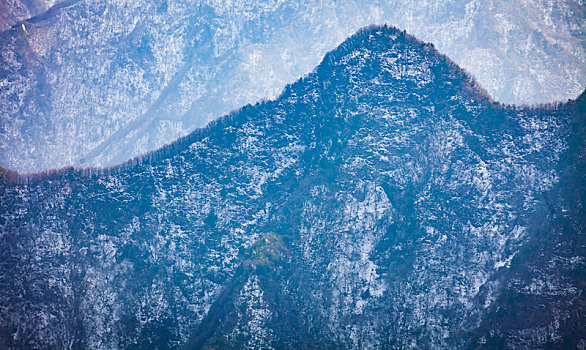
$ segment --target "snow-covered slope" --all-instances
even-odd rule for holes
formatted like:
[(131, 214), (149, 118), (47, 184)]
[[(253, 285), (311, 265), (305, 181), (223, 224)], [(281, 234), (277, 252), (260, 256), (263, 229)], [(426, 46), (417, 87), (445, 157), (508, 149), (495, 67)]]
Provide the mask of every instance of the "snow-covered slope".
[[(70, 165), (103, 166), (116, 164), (169, 143), (212, 120), (246, 104), (276, 96), (286, 84), (307, 73), (320, 62), (324, 54), (362, 26), (386, 23), (398, 26), (435, 45), (476, 77), (498, 101), (520, 103), (562, 101), (576, 97), (586, 83), (586, 57), (584, 51), (585, 5), (578, 1), (476, 0), (324, 1), (109, 1), (67, 0), (57, 1), (54, 8), (46, 11), (29, 11), (33, 17), (17, 23), (0, 35), (0, 165), (20, 171), (35, 171)], [(50, 3), (40, 2), (29, 8), (45, 9)], [(23, 6), (10, 2), (3, 6)]]
[(246, 107), (148, 156), (108, 170), (66, 170), (24, 177), (2, 169), (0, 185), (0, 348), (80, 348), (103, 349), (132, 348), (301, 348), (430, 348), (434, 349), (544, 347), (575, 348), (586, 341), (584, 300), (586, 164), (584, 160), (586, 99), (546, 108), (512, 108), (495, 103), (462, 71), (433, 48), (394, 28), (376, 27), (354, 35), (333, 52), (310, 75), (287, 87), (277, 100)]

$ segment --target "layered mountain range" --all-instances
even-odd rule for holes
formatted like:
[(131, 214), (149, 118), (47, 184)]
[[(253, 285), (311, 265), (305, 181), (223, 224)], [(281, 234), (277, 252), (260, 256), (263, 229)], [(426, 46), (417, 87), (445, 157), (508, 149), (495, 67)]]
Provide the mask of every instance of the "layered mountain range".
[(310, 72), (327, 53), (364, 25), (389, 23), (402, 28), (431, 43), (478, 79), (496, 100), (506, 103), (529, 104), (575, 99), (586, 84), (586, 6), (582, 0), (416, 0), (276, 1), (158, 0), (154, 1), (72, 0), (11, 0), (0, 5), (0, 166), (21, 172), (39, 171), (66, 166), (112, 166), (166, 145), (213, 120), (247, 104), (277, 97), (285, 85)]
[(113, 168), (64, 169), (24, 176), (2, 168), (0, 178), (0, 348), (52, 348), (130, 349), (137, 348), (347, 348), (351, 349), (584, 348), (586, 344), (585, 279), (586, 273), (586, 178), (586, 95), (563, 104), (519, 108), (496, 103), (462, 70), (432, 47), (397, 29), (384, 26), (362, 30), (331, 51), (311, 74), (286, 87), (278, 98), (242, 108), (160, 150)]

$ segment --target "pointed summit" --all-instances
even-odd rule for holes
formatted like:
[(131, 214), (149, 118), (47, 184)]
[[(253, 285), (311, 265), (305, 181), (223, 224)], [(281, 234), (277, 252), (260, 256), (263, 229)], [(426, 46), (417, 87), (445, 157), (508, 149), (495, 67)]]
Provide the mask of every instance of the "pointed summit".
[[(405, 94), (420, 91), (432, 97), (444, 97), (452, 93), (469, 92), (470, 96), (479, 100), (492, 101), (485, 91), (474, 79), (447, 57), (439, 53), (432, 44), (425, 43), (397, 28), (384, 25), (364, 28), (346, 40), (336, 49), (327, 54), (321, 64), (317, 67), (316, 72), (324, 81), (324, 85), (338, 86), (341, 78), (358, 84), (357, 89), (368, 84), (380, 85), (379, 88)], [(347, 85), (345, 80), (342, 86)]]

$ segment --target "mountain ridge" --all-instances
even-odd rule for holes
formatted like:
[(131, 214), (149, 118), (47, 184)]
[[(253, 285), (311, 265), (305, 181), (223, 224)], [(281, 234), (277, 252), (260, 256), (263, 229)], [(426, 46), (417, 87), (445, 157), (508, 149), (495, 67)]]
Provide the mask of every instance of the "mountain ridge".
[(108, 174), (121, 171), (145, 160), (158, 159), (160, 154), (163, 160), (174, 155), (172, 149), (181, 149), (201, 137), (205, 137), (206, 133), (212, 129), (228, 123), (243, 110), (249, 108), (255, 108), (267, 103), (272, 103), (280, 99), (292, 89), (295, 85), (300, 84), (310, 75), (318, 74), (319, 69), (336, 62), (336, 55), (344, 56), (347, 50), (352, 49), (350, 44), (362, 36), (390, 29), (394, 36), (402, 35), (410, 43), (415, 43), (432, 56), (445, 62), (449, 69), (453, 69), (453, 74), (462, 77), (463, 89), (470, 92), (469, 97), (505, 109), (541, 109), (562, 108), (581, 99), (586, 94), (586, 90), (574, 100), (569, 100), (563, 103), (558, 102), (524, 105), (504, 104), (494, 100), (490, 95), (474, 77), (464, 69), (460, 67), (447, 56), (438, 51), (432, 43), (426, 43), (396, 27), (387, 25), (371, 25), (361, 29), (325, 55), (319, 65), (315, 67), (313, 71), (286, 86), (275, 99), (258, 101), (253, 104), (244, 105), (221, 117), (213, 120), (205, 126), (196, 129), (187, 135), (181, 137), (176, 140), (157, 149), (135, 157), (127, 161), (114, 165), (103, 167), (95, 167), (67, 166), (40, 171), (23, 173), (0, 166), (0, 175), (11, 181), (26, 181), (27, 178), (31, 179), (42, 178), (50, 174), (50, 177), (69, 172), (97, 174)]

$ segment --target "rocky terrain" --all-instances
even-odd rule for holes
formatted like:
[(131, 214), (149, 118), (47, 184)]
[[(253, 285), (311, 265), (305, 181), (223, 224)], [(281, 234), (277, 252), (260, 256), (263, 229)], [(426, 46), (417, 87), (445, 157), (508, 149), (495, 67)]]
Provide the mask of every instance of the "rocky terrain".
[(583, 348), (586, 344), (585, 280), (585, 171), (586, 95), (566, 103), (533, 108), (512, 107), (494, 102), (468, 75), (434, 48), (392, 27), (372, 27), (355, 34), (330, 53), (312, 73), (287, 87), (277, 99), (250, 105), (228, 115), (162, 149), (110, 169), (68, 169), (23, 176), (3, 168), (0, 189), (0, 348), (62, 349), (223, 348), (257, 349), (340, 348), (356, 349)]
[(287, 84), (310, 72), (327, 53), (362, 26), (387, 23), (400, 27), (435, 46), (475, 76), (498, 102), (522, 104), (559, 101), (576, 98), (586, 83), (586, 5), (580, 0), (431, 0), (369, 1), (355, 0), (339, 2), (313, 1), (170, 1), (11, 0), (0, 4), (0, 34), (0, 166), (22, 172), (46, 170), (66, 166), (111, 166), (165, 145), (203, 125), (246, 104), (277, 96)]

